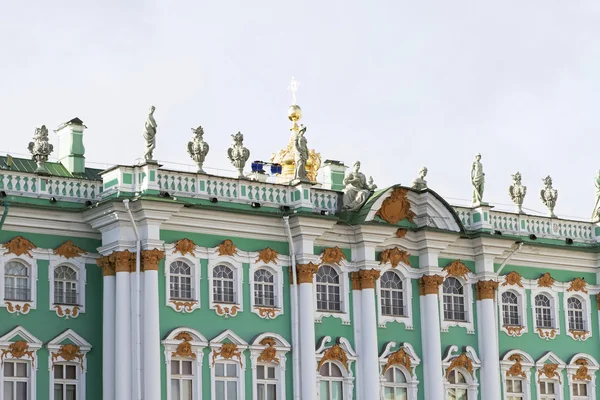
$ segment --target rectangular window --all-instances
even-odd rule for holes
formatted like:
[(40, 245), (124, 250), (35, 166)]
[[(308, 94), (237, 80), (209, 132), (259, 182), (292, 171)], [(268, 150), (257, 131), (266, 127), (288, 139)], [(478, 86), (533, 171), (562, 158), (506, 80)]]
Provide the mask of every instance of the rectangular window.
[(519, 311), (519, 306), (516, 304), (506, 304), (505, 302), (502, 306), (503, 312), (503, 324), (509, 326), (521, 326)]
[(555, 382), (547, 381), (542, 381), (539, 383), (540, 387), (540, 399), (543, 400), (557, 400), (557, 392), (555, 386)]
[(342, 312), (340, 289), (339, 285), (317, 284), (317, 309), (320, 311), (327, 311)]
[(402, 291), (396, 290), (389, 290), (381, 289), (381, 298), (382, 314), (388, 316), (405, 316), (405, 311), (403, 301), (403, 295)]
[(170, 299), (178, 299), (187, 300), (192, 299), (192, 294), (191, 277), (180, 276), (176, 276), (170, 275)]
[(28, 281), (28, 277), (5, 277), (5, 300), (22, 301), (30, 301), (30, 293)]
[(214, 302), (219, 303), (229, 303), (233, 304), (235, 302), (234, 297), (234, 282), (231, 280), (227, 280), (215, 279), (213, 283), (213, 288)]
[(258, 400), (277, 400), (277, 382), (275, 372), (275, 367), (262, 365), (257, 365), (257, 392)]
[(54, 400), (77, 400), (77, 383), (78, 385), (77, 370), (78, 366), (73, 364), (56, 364), (54, 367)]
[(254, 288), (255, 306), (271, 307), (275, 307), (275, 302), (274, 285), (269, 283), (254, 283)]
[(171, 400), (192, 400), (193, 396), (193, 368), (192, 361), (182, 360), (171, 360)]
[(466, 311), (464, 302), (464, 298), (461, 294), (460, 296), (454, 295), (443, 295), (444, 307), (444, 319), (451, 321), (467, 321)]
[(4, 361), (3, 387), (4, 386), (3, 400), (28, 400), (29, 392), (29, 363), (9, 360)]
[(583, 316), (583, 311), (581, 310), (575, 310), (569, 309), (568, 312), (568, 320), (569, 329), (574, 330), (580, 331), (584, 331), (585, 329), (585, 324)]
[(520, 400), (524, 399), (524, 394), (523, 381), (520, 379), (510, 379), (510, 378), (506, 380), (506, 400)]
[(55, 280), (54, 285), (54, 304), (75, 305), (79, 304), (78, 297), (76, 285), (76, 282), (60, 281)]
[(574, 396), (572, 400), (585, 400), (589, 399), (588, 394), (588, 384), (585, 382), (574, 382), (572, 385), (573, 392), (573, 396)]
[(236, 364), (219, 362), (215, 364), (215, 392), (216, 400), (238, 400), (238, 370)]

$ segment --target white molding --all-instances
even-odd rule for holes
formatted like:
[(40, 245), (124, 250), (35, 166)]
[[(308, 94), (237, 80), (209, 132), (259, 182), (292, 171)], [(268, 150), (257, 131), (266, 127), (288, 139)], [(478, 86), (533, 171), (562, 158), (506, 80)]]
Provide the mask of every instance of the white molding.
[[(590, 295), (589, 294), (571, 291), (563, 291), (563, 313), (565, 320), (565, 325), (566, 329), (565, 334), (575, 340), (580, 341), (585, 341), (593, 336), (591, 307), (592, 307)], [(568, 299), (575, 297), (582, 302), (584, 319), (584, 329), (585, 335), (576, 338), (569, 326), (568, 311)]]
[[(557, 400), (564, 400), (563, 394), (564, 392), (563, 385), (564, 387), (564, 378), (563, 371), (566, 365), (560, 358), (550, 351), (548, 352), (538, 360), (537, 360), (535, 364), (536, 371), (535, 388), (536, 386), (537, 399), (540, 400), (540, 381), (552, 381), (556, 383), (556, 388)], [(554, 364), (558, 364), (558, 368), (556, 371), (560, 377), (559, 379), (539, 378), (538, 380), (537, 375), (539, 375), (540, 367), (541, 369), (547, 360)]]
[[(498, 289), (497, 297), (498, 315), (498, 324), (500, 331), (505, 332), (508, 336), (519, 337), (528, 332), (528, 298), (525, 286), (521, 287), (517, 285), (504, 285), (500, 282)], [(512, 329), (510, 333), (504, 324), (502, 303), (502, 294), (506, 292), (511, 292), (517, 296), (518, 300), (518, 306), (522, 329), (520, 331)]]
[[(267, 264), (263, 262), (255, 262), (250, 264), (249, 275), (249, 281), (248, 285), (250, 297), (250, 303), (251, 311), (261, 318), (270, 319), (274, 319), (284, 313), (284, 287), (283, 272), (281, 267), (271, 262)], [(255, 306), (254, 288), (254, 276), (255, 272), (262, 269), (269, 271), (274, 276), (274, 294), (275, 298), (274, 307)], [(261, 312), (261, 309), (267, 309), (267, 312)]]
[(473, 282), (472, 275), (470, 272), (466, 280), (459, 276), (453, 276), (446, 273), (444, 276), (444, 282), (447, 278), (452, 277), (458, 280), (463, 285), (465, 302), (465, 307), (467, 315), (467, 321), (457, 321), (447, 320), (444, 318), (443, 287), (443, 283), (439, 286), (438, 293), (440, 316), (440, 327), (442, 332), (448, 332), (450, 327), (461, 327), (465, 328), (468, 334), (475, 334), (474, 313), (473, 305), (474, 301), (473, 290)]
[(408, 343), (402, 343), (398, 349), (394, 350), (396, 342), (387, 342), (386, 344), (380, 358), (379, 356), (380, 394), (381, 400), (384, 400), (384, 388), (387, 381), (383, 372), (383, 369), (387, 363), (388, 357), (396, 351), (403, 349), (410, 356), (412, 371), (409, 371), (404, 365), (392, 364), (390, 368), (395, 367), (399, 368), (405, 376), (407, 385), (407, 400), (417, 400), (419, 382), (416, 373), (416, 367), (420, 364), (421, 360), (416, 354), (413, 347)]
[[(234, 364), (238, 367), (237, 386), (238, 391), (237, 395), (237, 399), (241, 400), (245, 400), (245, 385), (246, 357), (245, 353), (249, 344), (231, 330), (226, 330), (210, 341), (209, 346), (211, 349), (209, 361), (210, 374), (212, 383), (211, 388), (211, 398), (215, 399), (215, 385), (216, 379), (214, 365), (215, 363), (220, 362), (224, 364)], [(237, 345), (238, 350), (241, 354), (241, 360), (223, 358), (217, 351), (220, 350), (225, 339)]]
[[(46, 346), (48, 350), (49, 391), (49, 400), (55, 400), (54, 395), (54, 376), (53, 369), (55, 364), (68, 365), (73, 365), (76, 367), (77, 375), (77, 398), (85, 398), (86, 394), (87, 357), (87, 353), (91, 350), (92, 346), (72, 329), (69, 329), (62, 333), (49, 342)], [(60, 348), (65, 340), (69, 340), (79, 347), (79, 349), (83, 356), (82, 360), (73, 360), (69, 361), (60, 356), (53, 360), (53, 351), (57, 352)]]
[[(464, 375), (467, 380), (466, 384), (468, 391), (468, 400), (478, 400), (478, 391), (479, 385), (476, 372), (481, 368), (481, 361), (478, 357), (474, 349), (470, 346), (466, 346), (463, 351), (471, 361), (473, 368), (472, 376), (466, 369), (460, 368), (455, 368)], [(450, 383), (446, 380), (447, 371), (453, 359), (460, 355), (458, 352), (458, 346), (452, 345), (447, 348), (445, 358), (442, 360), (444, 385), (444, 391), (448, 390)]]
[[(578, 383), (585, 382), (587, 383), (588, 400), (596, 400), (596, 374), (600, 367), (599, 363), (590, 355), (583, 353), (578, 353), (571, 357), (569, 363), (566, 367), (567, 371), (567, 380), (569, 388), (569, 394), (570, 398), (573, 398), (573, 383), (578, 382)], [(587, 367), (591, 380), (587, 381), (574, 381), (573, 378), (581, 366), (576, 364), (575, 361), (584, 358), (588, 363)]]
[[(277, 384), (276, 397), (280, 399), (286, 399), (286, 381), (285, 377), (286, 371), (286, 354), (291, 350), (291, 346), (281, 335), (274, 333), (268, 332), (258, 335), (249, 347), (252, 373), (252, 398), (257, 400), (257, 384), (256, 367), (259, 365), (265, 365), (275, 367)], [(258, 362), (258, 358), (261, 354), (268, 346), (261, 345), (260, 342), (267, 337), (275, 339), (276, 345), (274, 346), (276, 350), (276, 357), (279, 358), (279, 363), (274, 363), (268, 364), (264, 362)]]
[[(413, 297), (412, 292), (412, 281), (409, 268), (404, 263), (400, 263), (395, 269), (390, 264), (386, 264), (380, 271), (380, 278), (376, 280), (377, 302), (376, 306), (377, 310), (377, 319), (379, 328), (385, 328), (388, 322), (396, 322), (400, 324), (404, 324), (406, 330), (414, 330), (412, 306)], [(402, 282), (402, 291), (403, 301), (406, 312), (406, 316), (402, 317), (383, 315), (381, 301), (381, 276), (388, 271), (390, 271), (398, 275)]]
[[(545, 287), (539, 287), (537, 280), (536, 282), (531, 284), (531, 289), (530, 298), (533, 321), (533, 326), (532, 330), (541, 338), (547, 341), (554, 338), (560, 334), (560, 315), (559, 297), (558, 293), (561, 292), (556, 282), (551, 288)], [(549, 297), (551, 304), (551, 308), (553, 323), (553, 328), (538, 328), (536, 318), (536, 310), (535, 297), (540, 294), (543, 294)]]
[[(37, 293), (38, 271), (36, 253), (32, 252), (35, 257), (30, 257), (25, 254), (18, 256), (11, 254), (4, 254), (0, 255), (0, 297), (1, 301), (0, 306), (6, 308), (9, 313), (26, 314), (32, 309), (37, 309)], [(29, 273), (29, 286), (31, 301), (23, 301), (5, 300), (5, 281), (4, 277), (5, 273), (5, 264), (12, 261), (17, 261), (23, 263), (28, 269)]]
[[(221, 315), (226, 318), (231, 317), (235, 317), (239, 312), (243, 312), (243, 261), (247, 261), (238, 256), (219, 256), (209, 251), (208, 267), (207, 272), (207, 278), (209, 282), (209, 308), (215, 310), (217, 315)], [(218, 303), (214, 302), (213, 287), (213, 269), (219, 265), (224, 265), (232, 269), (234, 277), (234, 303)]]
[(317, 308), (317, 282), (316, 277), (318, 273), (313, 275), (313, 297), (314, 317), (316, 323), (321, 323), (323, 318), (330, 317), (339, 318), (344, 325), (351, 325), (350, 310), (350, 286), (349, 273), (354, 270), (351, 263), (345, 260), (341, 260), (341, 266), (337, 265), (334, 263), (326, 264), (326, 263), (319, 265), (319, 269), (323, 266), (330, 266), (337, 272), (340, 278), (340, 293), (342, 304), (342, 312), (320, 311)]
[(510, 379), (520, 379), (523, 383), (523, 400), (531, 400), (531, 369), (535, 366), (535, 362), (529, 354), (520, 350), (510, 350), (500, 361), (501, 375), (502, 385), (504, 396), (507, 396), (506, 391), (506, 381), (509, 377), (507, 375), (508, 370), (516, 363), (509, 358), (517, 353), (522, 359), (521, 363), (523, 372), (526, 376), (526, 378), (511, 376)]
[[(48, 268), (49, 292), (49, 310), (56, 312), (57, 316), (67, 318), (75, 318), (80, 314), (85, 313), (86, 307), (86, 274), (85, 257), (77, 257), (69, 259), (62, 257), (54, 256), (50, 258)], [(79, 296), (78, 301), (81, 304), (71, 305), (64, 305), (56, 306), (54, 303), (54, 271), (57, 267), (63, 265), (69, 266), (74, 269), (77, 275), (77, 291)]]
[[(42, 347), (43, 343), (24, 328), (22, 326), (18, 326), (0, 338), (0, 350), (8, 350), (9, 346), (13, 343), (12, 339), (19, 336), (27, 342), (31, 351), (33, 351), (33, 357), (27, 356), (20, 358), (14, 358), (11, 353), (6, 353), (3, 359), (6, 360), (14, 360), (27, 361), (30, 368), (29, 381), (30, 399), (36, 399), (37, 378), (38, 362), (37, 351)], [(0, 377), (4, 377), (4, 368), (5, 362), (0, 363)], [(4, 393), (4, 379), (0, 379), (0, 393)]]
[[(184, 255), (174, 252), (175, 244), (165, 244), (165, 260), (164, 264), (165, 286), (165, 300), (166, 306), (171, 307), (174, 311), (184, 313), (191, 313), (196, 309), (201, 308), (201, 266), (200, 257), (192, 255), (188, 253)], [(170, 265), (176, 261), (181, 261), (191, 266), (192, 280), (192, 298), (190, 302), (180, 301), (172, 301), (170, 297)], [(200, 249), (197, 245), (194, 251), (195, 254), (200, 252)]]
[[(340, 369), (343, 375), (343, 400), (353, 400), (354, 382), (355, 378), (352, 372), (352, 365), (357, 359), (357, 354), (352, 348), (349, 341), (343, 337), (339, 337), (337, 341), (340, 346), (345, 352), (348, 360), (348, 364), (347, 368), (340, 362), (336, 360), (330, 360), (326, 361), (336, 364)], [(331, 336), (325, 336), (318, 340), (316, 353), (317, 367), (326, 351), (334, 345), (328, 346), (326, 345), (332, 341)], [(319, 383), (321, 379), (320, 371), (317, 369), (317, 396), (319, 396), (320, 387)]]

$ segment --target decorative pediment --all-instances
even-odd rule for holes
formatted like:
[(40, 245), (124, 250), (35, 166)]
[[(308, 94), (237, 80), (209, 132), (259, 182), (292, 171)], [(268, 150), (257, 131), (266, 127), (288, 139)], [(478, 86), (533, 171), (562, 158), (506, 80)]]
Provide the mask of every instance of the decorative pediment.
[(18, 326), (0, 338), (0, 362), (3, 362), (7, 358), (12, 358), (16, 359), (27, 358), (35, 362), (35, 352), (43, 346), (41, 341), (26, 330), (25, 328)]
[(68, 259), (78, 257), (88, 253), (77, 246), (70, 240), (68, 240), (62, 244), (53, 251), (54, 255), (57, 255)]
[(347, 339), (340, 337), (333, 346), (327, 346), (327, 344), (332, 341), (330, 336), (325, 336), (318, 341), (317, 348), (317, 354), (321, 354), (322, 356), (317, 368), (318, 371), (324, 363), (328, 361), (337, 361), (345, 367), (348, 372), (349, 370), (349, 363), (351, 358), (355, 358), (356, 354), (351, 347)]
[(22, 236), (18, 236), (5, 243), (1, 246), (8, 251), (3, 254), (13, 254), (17, 256), (20, 256), (24, 254), (32, 258), (34, 256), (29, 252), (37, 247), (30, 241)]
[(341, 266), (341, 260), (347, 260), (346, 256), (340, 248), (336, 246), (331, 248), (325, 248), (321, 256), (322, 263), (327, 264), (335, 264)]
[(37, 348), (41, 347), (42, 343), (40, 340), (30, 333), (24, 328), (22, 326), (18, 326), (0, 338), (0, 345), (9, 343), (15, 341), (14, 339), (17, 338), (24, 341)]
[(565, 367), (565, 363), (551, 351), (547, 353), (536, 362), (536, 366), (538, 378), (537, 380), (538, 384), (542, 378), (552, 379), (556, 378), (560, 384), (561, 380), (561, 370)]
[(397, 224), (400, 220), (406, 219), (412, 223), (416, 214), (410, 209), (411, 205), (407, 197), (408, 190), (397, 186), (392, 192), (389, 197), (384, 200), (376, 215), (380, 217), (387, 222), (391, 224)]
[(202, 349), (208, 345), (206, 338), (197, 331), (193, 329), (185, 327), (181, 327), (171, 331), (162, 343), (165, 347), (165, 356), (168, 361), (173, 357), (178, 357), (194, 359), (195, 360), (202, 359), (203, 354)]
[(522, 377), (525, 378), (526, 376), (525, 372), (523, 372), (523, 368), (522, 364), (523, 358), (520, 354), (514, 354), (509, 357), (509, 360), (514, 361), (514, 363), (509, 369), (506, 374), (508, 376), (518, 377)]
[(195, 255), (194, 251), (196, 247), (196, 245), (192, 240), (185, 238), (180, 240), (179, 240), (174, 243), (174, 248), (173, 253), (177, 253), (178, 252), (183, 256), (189, 253), (190, 254), (195, 257)]
[(384, 376), (388, 369), (396, 365), (402, 365), (410, 374), (414, 376), (414, 368), (420, 364), (420, 360), (417, 356), (412, 346), (407, 343), (402, 344), (396, 351), (392, 349), (396, 346), (396, 342), (388, 342), (380, 358), (380, 363), (386, 362), (382, 369), (382, 373)]
[(266, 332), (259, 335), (254, 339), (250, 348), (253, 362), (271, 363), (285, 365), (285, 354), (292, 349), (290, 345), (280, 334)]
[(503, 286), (512, 285), (516, 285), (522, 288), (523, 288), (522, 281), (521, 283), (522, 277), (518, 272), (514, 271), (513, 271), (506, 275), (505, 274), (504, 282), (500, 285)]
[(277, 251), (273, 249), (267, 247), (259, 252), (256, 260), (255, 263), (257, 263), (261, 261), (267, 264), (271, 263), (277, 264), (278, 255), (279, 255)]
[(459, 368), (466, 370), (474, 378), (474, 371), (481, 366), (481, 362), (474, 350), (471, 346), (466, 346), (463, 352), (459, 354), (457, 345), (451, 345), (446, 352), (446, 356), (443, 361), (445, 368), (445, 377), (447, 378), (452, 370)]
[(587, 354), (580, 353), (573, 356), (568, 366), (568, 372), (571, 376), (573, 380), (584, 381), (589, 381), (593, 379), (593, 377), (600, 367), (598, 363), (594, 358)]
[(380, 254), (380, 265), (390, 263), (393, 268), (396, 268), (401, 261), (407, 265), (411, 266), (409, 258), (409, 254), (406, 250), (401, 250), (397, 247), (393, 247), (395, 248), (383, 250)]
[(461, 260), (457, 259), (446, 266), (443, 270), (445, 272), (450, 276), (459, 277), (463, 278), (465, 280), (467, 279), (467, 275), (471, 272)]

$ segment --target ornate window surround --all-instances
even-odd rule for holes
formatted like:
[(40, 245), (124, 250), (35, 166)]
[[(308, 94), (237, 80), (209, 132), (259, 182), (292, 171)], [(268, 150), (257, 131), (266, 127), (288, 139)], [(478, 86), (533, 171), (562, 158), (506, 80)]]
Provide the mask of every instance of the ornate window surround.
[[(86, 295), (86, 276), (85, 257), (76, 257), (68, 259), (64, 257), (51, 256), (48, 268), (48, 276), (50, 288), (49, 293), (50, 298), (49, 305), (49, 309), (56, 312), (59, 317), (72, 318), (76, 318), (80, 313), (85, 313)], [(77, 291), (79, 296), (78, 300), (80, 304), (74, 305), (54, 305), (54, 272), (56, 268), (63, 265), (73, 268), (77, 274)]]
[[(558, 294), (560, 291), (555, 283), (550, 287), (540, 287), (537, 281), (533, 281), (532, 284), (530, 296), (533, 326), (533, 331), (538, 334), (539, 337), (546, 340), (553, 339), (560, 334), (560, 327), (559, 298)], [(536, 312), (535, 297), (540, 294), (544, 294), (551, 300), (551, 306), (552, 318), (554, 322), (554, 326), (550, 329), (546, 328), (538, 328), (536, 318)]]
[[(249, 277), (250, 301), (251, 307), (251, 311), (261, 318), (270, 319), (274, 319), (278, 316), (284, 313), (284, 300), (283, 288), (284, 290), (283, 274), (281, 268), (273, 262), (266, 263), (263, 261), (256, 260), (256, 262), (250, 264)], [(262, 269), (266, 270), (272, 274), (274, 278), (274, 283), (275, 307), (264, 307), (255, 305), (254, 288), (254, 275), (256, 271)]]
[(442, 332), (448, 332), (449, 328), (457, 326), (465, 328), (468, 334), (475, 334), (474, 314), (473, 305), (474, 301), (473, 288), (474, 281), (472, 279), (472, 275), (470, 272), (464, 276), (450, 274), (445, 271), (442, 272), (446, 272), (444, 275), (444, 280), (449, 277), (452, 277), (456, 279), (464, 286), (465, 307), (467, 314), (467, 321), (453, 321), (444, 319), (443, 282), (439, 287), (439, 291), (438, 295), (440, 315), (440, 327)]
[[(71, 364), (76, 366), (77, 370), (77, 398), (86, 398), (87, 353), (93, 348), (88, 342), (71, 329), (69, 329), (53, 339), (46, 345), (49, 355), (48, 359), (49, 381), (49, 400), (55, 400), (54, 395), (54, 368), (55, 364)], [(71, 348), (64, 348), (63, 343), (66, 339), (76, 346)]]
[(408, 343), (402, 343), (397, 350), (394, 350), (396, 343), (392, 341), (387, 343), (379, 359), (380, 373), (380, 381), (381, 393), (383, 393), (383, 388), (386, 381), (385, 376), (386, 368), (397, 367), (404, 373), (408, 385), (407, 400), (417, 400), (418, 388), (419, 381), (416, 375), (416, 367), (420, 364), (421, 360), (416, 354), (413, 347)]
[[(6, 308), (9, 313), (26, 314), (32, 309), (36, 309), (37, 303), (37, 288), (38, 272), (37, 261), (39, 258), (39, 251), (31, 250), (32, 256), (29, 256), (26, 252), (18, 256), (11, 254), (0, 254), (0, 306)], [(16, 261), (24, 264), (28, 268), (29, 278), (29, 288), (31, 296), (31, 301), (23, 301), (5, 300), (5, 281), (4, 277), (5, 273), (5, 264), (12, 261)]]
[[(528, 332), (528, 320), (526, 311), (528, 306), (527, 301), (526, 289), (524, 285), (514, 284), (510, 285), (506, 281), (499, 285), (497, 294), (498, 314), (499, 318), (498, 322), (500, 330), (513, 337), (519, 337), (523, 334)], [(519, 315), (521, 319), (521, 329), (518, 327), (507, 327), (504, 323), (503, 317), (502, 294), (507, 292), (511, 292), (517, 296), (518, 302)]]
[[(357, 355), (346, 338), (340, 336), (337, 340), (337, 343), (331, 346), (326, 345), (331, 342), (332, 338), (329, 336), (325, 336), (318, 340), (316, 353), (317, 365), (317, 386), (322, 378), (319, 372), (321, 362), (329, 361), (334, 363), (341, 369), (343, 376), (343, 400), (352, 400), (354, 387), (354, 376), (352, 372), (352, 363), (356, 361)], [(329, 351), (336, 346), (341, 349), (341, 353), (334, 350)], [(345, 357), (344, 361), (335, 356)]]
[[(535, 382), (537, 397), (537, 399), (540, 399), (540, 380), (546, 381), (551, 380), (555, 381), (556, 385), (557, 400), (564, 400), (563, 393), (564, 377), (562, 372), (565, 368), (565, 363), (560, 358), (550, 351), (548, 352), (535, 363)], [(557, 378), (545, 376), (543, 379), (541, 375), (545, 374), (543, 369), (545, 364), (555, 364), (557, 367), (554, 373)], [(551, 361), (548, 363), (546, 361)]]
[[(193, 253), (185, 252), (178, 253), (174, 244), (165, 245), (165, 260), (164, 264), (165, 284), (165, 297), (166, 305), (170, 307), (177, 312), (189, 313), (201, 307), (200, 287), (201, 277), (201, 268), (200, 257), (194, 255), (194, 254), (203, 252), (196, 246)], [(176, 261), (181, 261), (191, 266), (192, 276), (192, 301), (186, 301), (170, 300), (170, 265)]]
[[(0, 338), (0, 348), (2, 361), (7, 360), (18, 360), (29, 361), (29, 382), (30, 398), (35, 400), (37, 382), (36, 378), (38, 366), (37, 350), (41, 348), (43, 344), (39, 339), (34, 336), (21, 326), (18, 326)], [(2, 377), (4, 376), (4, 361), (0, 365), (0, 393), (4, 393), (4, 386)], [(17, 349), (12, 346), (20, 342), (26, 343), (25, 349)], [(15, 337), (19, 337), (23, 339), (22, 341), (12, 341)]]
[[(277, 382), (277, 398), (282, 399), (286, 398), (286, 383), (285, 379), (286, 369), (286, 355), (291, 349), (291, 345), (280, 335), (268, 332), (258, 335), (249, 347), (252, 372), (252, 399), (258, 398), (257, 393), (257, 376), (256, 367), (259, 365), (265, 365), (274, 366), (276, 371), (275, 375)], [(270, 338), (274, 341), (274, 345), (268, 343)]]
[[(416, 279), (421, 275), (413, 273), (403, 262), (400, 262), (397, 267), (393, 268), (391, 265), (387, 264), (380, 270), (380, 278), (376, 280), (377, 302), (376, 306), (377, 310), (378, 327), (385, 328), (388, 322), (395, 322), (405, 325), (405, 329), (410, 330), (414, 330), (412, 304), (413, 300), (412, 289), (412, 279)], [(402, 281), (404, 302), (407, 316), (403, 317), (399, 317), (383, 315), (381, 308), (381, 277), (387, 271), (392, 271), (398, 275)]]
[(319, 264), (319, 268), (323, 266), (328, 266), (334, 269), (338, 273), (340, 280), (340, 290), (342, 305), (342, 312), (321, 311), (317, 310), (317, 282), (316, 278), (317, 274), (313, 274), (313, 297), (314, 317), (316, 323), (321, 323), (323, 318), (328, 317), (332, 317), (339, 318), (342, 322), (343, 325), (351, 325), (349, 301), (350, 303), (350, 286), (349, 273), (355, 270), (350, 262), (344, 259), (339, 261), (339, 265), (335, 263), (325, 263)]
[[(176, 359), (188, 360), (192, 361), (193, 368), (192, 372), (194, 377), (193, 382), (193, 400), (202, 400), (202, 379), (203, 351), (208, 345), (206, 338), (196, 330), (185, 327), (173, 329), (162, 342), (164, 349), (166, 368), (166, 380), (167, 400), (171, 400), (171, 360)], [(185, 339), (191, 338), (190, 341)]]
[[(588, 380), (588, 396), (589, 400), (596, 400), (596, 372), (600, 369), (600, 365), (594, 358), (587, 354), (582, 353), (578, 353), (571, 358), (568, 365), (566, 366), (567, 372), (567, 382), (569, 386), (569, 394), (570, 398), (573, 398), (573, 389), (572, 385), (575, 381), (580, 382)], [(582, 379), (575, 379), (579, 374)], [(585, 360), (586, 364), (585, 366), (581, 360)], [(577, 364), (578, 360), (581, 364)]]
[[(578, 341), (584, 341), (593, 336), (593, 330), (591, 324), (592, 319), (591, 310), (591, 298), (588, 294), (570, 291), (563, 291), (563, 309), (565, 321), (566, 335)], [(583, 306), (584, 324), (584, 331), (574, 331), (569, 328), (568, 307), (568, 300), (574, 297), (581, 301)]]
[[(209, 308), (214, 310), (219, 315), (223, 315), (226, 317), (234, 317), (239, 312), (243, 312), (243, 263), (248, 261), (248, 253), (239, 251), (233, 255), (217, 255), (218, 247), (213, 249), (209, 249), (208, 262), (207, 278), (209, 282)], [(232, 269), (234, 276), (235, 304), (223, 303), (215, 303), (213, 295), (213, 269), (219, 265), (224, 265)]]
[[(248, 343), (230, 330), (226, 330), (209, 342), (209, 346), (211, 349), (209, 363), (211, 382), (211, 399), (215, 399), (215, 382), (216, 380), (214, 367), (216, 362), (233, 363), (239, 365), (237, 381), (238, 395), (237, 400), (245, 400), (245, 383), (246, 359), (245, 352), (248, 347)], [(223, 355), (223, 346), (228, 346), (233, 345), (234, 349), (227, 349), (232, 351), (230, 355), (229, 351)]]
[[(505, 397), (506, 395), (506, 382), (509, 377), (520, 379), (523, 381), (524, 400), (531, 400), (531, 370), (534, 366), (535, 362), (529, 354), (520, 350), (511, 350), (501, 359), (500, 364), (501, 369), (502, 389)], [(516, 356), (520, 357), (521, 361), (515, 360)], [(517, 364), (515, 368), (516, 363), (520, 363), (520, 368)]]
[[(468, 390), (468, 400), (476, 400), (478, 397), (478, 390), (479, 384), (476, 376), (476, 372), (481, 366), (481, 362), (472, 346), (465, 346), (463, 354), (458, 353), (459, 348), (455, 344), (447, 348), (445, 357), (442, 361), (442, 365), (444, 374), (444, 391), (447, 392), (449, 383), (446, 378), (450, 370), (455, 369), (459, 370), (464, 375), (467, 380)], [(462, 365), (463, 360), (471, 366), (471, 367)], [(468, 371), (469, 367), (472, 371)]]

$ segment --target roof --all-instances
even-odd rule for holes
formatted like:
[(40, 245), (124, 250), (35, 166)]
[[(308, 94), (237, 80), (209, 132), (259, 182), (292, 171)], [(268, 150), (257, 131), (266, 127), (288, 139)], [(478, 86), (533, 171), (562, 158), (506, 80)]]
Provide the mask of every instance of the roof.
[[(66, 169), (60, 162), (46, 162), (45, 167), (50, 176), (54, 176), (66, 178), (73, 178), (90, 180), (103, 181), (100, 175), (101, 169), (90, 168), (86, 168), (84, 174), (73, 174)], [(35, 161), (30, 159), (17, 158), (13, 157), (11, 167), (8, 166), (8, 156), (0, 156), (0, 171), (8, 170), (9, 171), (29, 173), (34, 173), (37, 169), (37, 165)]]

